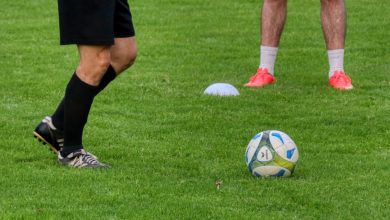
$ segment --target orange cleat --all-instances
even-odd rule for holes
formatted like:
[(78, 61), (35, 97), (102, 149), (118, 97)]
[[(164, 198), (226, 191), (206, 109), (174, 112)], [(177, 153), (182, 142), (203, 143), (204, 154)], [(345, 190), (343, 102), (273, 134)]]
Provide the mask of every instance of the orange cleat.
[(329, 80), (329, 84), (335, 89), (342, 90), (349, 90), (353, 88), (352, 82), (349, 76), (347, 75), (342, 71), (335, 71), (333, 75), (332, 76)]
[(271, 84), (276, 82), (276, 78), (272, 75), (269, 72), (267, 68), (258, 68), (256, 74), (250, 78), (249, 82), (244, 86), (249, 87), (261, 87), (266, 85)]

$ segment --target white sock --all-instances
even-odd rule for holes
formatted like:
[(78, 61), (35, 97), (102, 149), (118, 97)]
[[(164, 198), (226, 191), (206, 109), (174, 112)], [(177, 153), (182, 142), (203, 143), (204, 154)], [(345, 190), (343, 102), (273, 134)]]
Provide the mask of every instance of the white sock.
[(274, 75), (274, 67), (276, 59), (278, 48), (276, 47), (261, 46), (260, 49), (260, 64), (259, 68), (267, 68), (270, 74)]
[(329, 66), (330, 67), (329, 72), (329, 78), (332, 76), (335, 71), (344, 71), (344, 49), (338, 49), (334, 50), (328, 50)]

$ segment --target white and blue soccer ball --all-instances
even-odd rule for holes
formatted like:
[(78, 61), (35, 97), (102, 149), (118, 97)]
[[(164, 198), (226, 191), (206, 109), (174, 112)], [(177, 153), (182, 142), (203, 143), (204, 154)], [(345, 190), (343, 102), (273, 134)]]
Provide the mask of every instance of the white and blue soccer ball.
[(299, 156), (298, 148), (292, 139), (288, 135), (283, 132), (275, 130), (267, 130), (259, 133), (255, 135), (249, 143), (246, 149), (245, 157), (246, 163), (251, 174), (257, 177), (267, 177), (271, 176), (280, 177), (288, 177), (293, 173), (297, 163)]

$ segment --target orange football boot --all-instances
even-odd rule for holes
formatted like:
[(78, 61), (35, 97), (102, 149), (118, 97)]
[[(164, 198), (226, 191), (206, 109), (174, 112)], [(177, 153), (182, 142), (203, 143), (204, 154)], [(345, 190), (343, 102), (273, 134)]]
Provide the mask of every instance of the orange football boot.
[(335, 71), (333, 75), (332, 76), (329, 80), (329, 84), (335, 89), (342, 90), (349, 90), (353, 88), (352, 82), (349, 76), (347, 75), (342, 71)]
[(266, 85), (271, 84), (276, 82), (276, 78), (272, 75), (269, 72), (267, 68), (258, 68), (256, 74), (252, 76), (247, 84), (244, 85), (247, 87), (261, 87)]

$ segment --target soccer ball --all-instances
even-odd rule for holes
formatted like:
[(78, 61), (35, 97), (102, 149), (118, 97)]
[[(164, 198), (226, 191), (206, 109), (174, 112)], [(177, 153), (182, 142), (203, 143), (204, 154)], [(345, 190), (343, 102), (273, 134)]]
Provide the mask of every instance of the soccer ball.
[(267, 130), (259, 133), (255, 135), (249, 143), (246, 149), (245, 157), (246, 163), (250, 171), (254, 176), (261, 177), (275, 176), (278, 177), (287, 177), (291, 175), (294, 171), (299, 156), (298, 149), (293, 140), (286, 134), (280, 131), (274, 130)]

